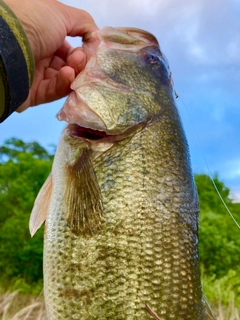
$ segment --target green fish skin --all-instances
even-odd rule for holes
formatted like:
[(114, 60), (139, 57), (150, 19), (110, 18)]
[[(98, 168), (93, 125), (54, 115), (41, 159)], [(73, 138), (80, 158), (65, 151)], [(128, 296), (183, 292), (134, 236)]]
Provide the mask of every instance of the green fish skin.
[(37, 197), (30, 221), (30, 230), (33, 235), (46, 218), (44, 248), (44, 289), (48, 320), (149, 320), (153, 319), (170, 320), (198, 320), (215, 319), (202, 293), (199, 268), (198, 243), (198, 225), (199, 203), (191, 169), (187, 143), (174, 100), (171, 74), (166, 60), (154, 36), (144, 31), (132, 28), (113, 28), (107, 27), (94, 33), (84, 44), (89, 60), (85, 69), (76, 79), (72, 86), (73, 90), (57, 117), (69, 123), (63, 131), (54, 161), (52, 172)]

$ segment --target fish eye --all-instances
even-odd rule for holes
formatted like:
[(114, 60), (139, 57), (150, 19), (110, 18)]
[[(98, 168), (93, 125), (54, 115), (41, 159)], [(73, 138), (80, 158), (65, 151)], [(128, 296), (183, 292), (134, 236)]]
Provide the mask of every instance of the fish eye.
[(161, 59), (158, 55), (154, 54), (148, 54), (147, 56), (146, 54), (145, 61), (149, 64), (155, 64), (160, 62), (161, 60)]

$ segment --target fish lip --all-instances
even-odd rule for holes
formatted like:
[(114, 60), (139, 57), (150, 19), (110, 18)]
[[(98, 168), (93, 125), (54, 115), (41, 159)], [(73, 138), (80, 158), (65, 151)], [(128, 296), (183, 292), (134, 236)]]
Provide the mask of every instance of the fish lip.
[(112, 48), (117, 49), (124, 51), (137, 51), (144, 47), (149, 46), (155, 46), (159, 48), (159, 44), (155, 36), (148, 32), (144, 30), (136, 28), (130, 27), (117, 27), (115, 28), (107, 26), (103, 28), (93, 32), (94, 33), (89, 34), (83, 39), (83, 43), (86, 43), (95, 39), (99, 40), (99, 45), (104, 42), (107, 46)]
[(138, 37), (138, 38), (156, 45), (159, 46), (159, 44), (157, 38), (152, 34), (147, 31), (138, 28), (130, 27), (119, 27), (115, 28), (126, 33), (133, 36)]
[(105, 124), (101, 118), (89, 107), (87, 103), (85, 103), (83, 99), (76, 94), (76, 92), (72, 91), (61, 109), (57, 114), (56, 116), (59, 121), (65, 121), (69, 124), (76, 124), (82, 127), (101, 131), (105, 131), (107, 129)]

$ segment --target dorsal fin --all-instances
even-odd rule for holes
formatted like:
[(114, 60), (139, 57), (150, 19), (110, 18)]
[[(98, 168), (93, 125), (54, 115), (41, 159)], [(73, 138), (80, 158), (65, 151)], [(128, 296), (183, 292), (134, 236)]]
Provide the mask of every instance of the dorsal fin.
[(101, 227), (101, 225), (103, 218), (103, 212), (101, 196), (101, 191), (90, 159), (88, 154), (88, 150), (84, 149), (74, 164), (68, 164), (66, 167), (66, 185), (64, 197), (64, 209), (67, 215), (67, 221), (70, 228), (75, 235), (80, 235), (85, 237), (94, 235)]
[(50, 201), (51, 196), (52, 192), (52, 174), (50, 174), (40, 190), (34, 203), (34, 206), (30, 216), (29, 227), (31, 236), (33, 236), (36, 232), (41, 226), (47, 218)]

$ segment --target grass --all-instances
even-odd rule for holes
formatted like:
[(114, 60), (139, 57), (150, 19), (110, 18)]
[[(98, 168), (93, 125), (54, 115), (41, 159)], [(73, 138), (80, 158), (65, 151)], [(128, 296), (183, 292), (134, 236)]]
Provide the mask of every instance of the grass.
[(28, 295), (19, 293), (17, 290), (13, 292), (7, 292), (1, 295), (0, 296), (0, 319), (3, 320), (47, 320), (45, 313), (45, 309), (42, 294), (37, 297), (38, 298)]
[(227, 307), (223, 306), (220, 302), (219, 305), (214, 309), (215, 313), (216, 317), (217, 315), (217, 320), (240, 320), (240, 314), (238, 308), (233, 304), (229, 304), (229, 306)]
[[(37, 297), (20, 293), (17, 291), (12, 292), (7, 292), (1, 295), (0, 296), (0, 319), (3, 320), (47, 320), (45, 313), (45, 309), (43, 299), (43, 295), (41, 294)], [(223, 305), (220, 299), (216, 304), (212, 305), (213, 309), (218, 320), (240, 320), (240, 316), (239, 309), (236, 307), (234, 295), (231, 295), (229, 299), (229, 303), (227, 306)]]
[(240, 320), (240, 281), (239, 274), (234, 270), (229, 270), (229, 272), (224, 276), (222, 278), (216, 279), (215, 276), (205, 276), (202, 271), (202, 280), (203, 288), (204, 292), (213, 308), (218, 320)]

